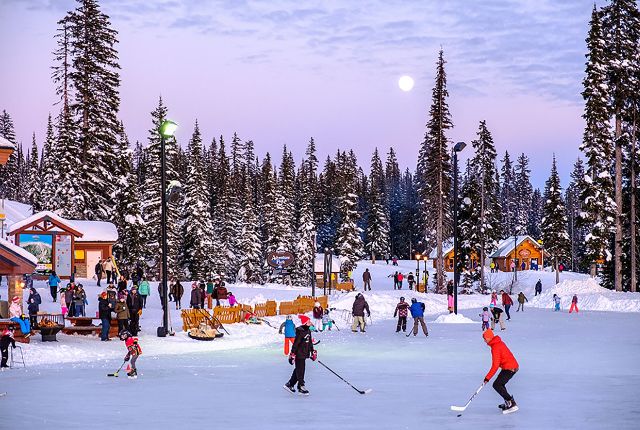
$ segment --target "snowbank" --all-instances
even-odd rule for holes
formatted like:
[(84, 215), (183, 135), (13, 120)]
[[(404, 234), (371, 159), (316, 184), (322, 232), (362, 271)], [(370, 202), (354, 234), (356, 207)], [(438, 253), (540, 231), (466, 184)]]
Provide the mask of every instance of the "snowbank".
[(461, 314), (444, 314), (437, 317), (432, 323), (445, 323), (450, 324), (448, 323), (461, 324), (473, 324), (477, 322), (468, 318)]
[(574, 294), (578, 295), (578, 308), (581, 310), (604, 311), (629, 312), (640, 312), (640, 293), (618, 292), (606, 289), (600, 286), (594, 278), (587, 278), (582, 280), (567, 280), (545, 290), (544, 289), (542, 294), (529, 299), (529, 302), (532, 306), (540, 308), (552, 308), (553, 296), (555, 294), (561, 297), (561, 308), (568, 309)]

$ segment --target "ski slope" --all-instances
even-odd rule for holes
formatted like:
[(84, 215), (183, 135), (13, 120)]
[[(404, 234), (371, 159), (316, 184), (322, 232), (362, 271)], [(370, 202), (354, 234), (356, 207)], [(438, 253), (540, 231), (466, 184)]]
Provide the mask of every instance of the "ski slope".
[[(358, 280), (367, 266), (373, 274), (373, 291), (365, 293), (371, 309), (373, 323), (364, 334), (350, 332), (344, 319), (356, 293), (341, 293), (330, 297), (339, 331), (317, 333), (319, 358), (360, 389), (373, 388), (373, 392), (363, 397), (318, 364), (307, 362), (307, 387), (311, 392), (310, 397), (293, 396), (282, 389), (292, 370), (282, 353), (282, 337), (269, 326), (228, 325), (231, 335), (212, 342), (195, 342), (179, 332), (174, 337), (158, 338), (154, 334), (162, 316), (155, 284), (142, 317), (140, 342), (145, 354), (138, 360), (139, 379), (106, 378), (119, 367), (126, 352), (122, 341), (100, 342), (98, 338), (58, 335), (59, 343), (41, 343), (39, 334), (24, 349), (27, 367), (0, 373), (0, 390), (10, 393), (0, 400), (0, 409), (9, 411), (10, 421), (33, 427), (97, 428), (132, 425), (163, 429), (180, 425), (270, 429), (300, 426), (347, 429), (399, 429), (416, 427), (493, 429), (498, 428), (636, 428), (638, 386), (640, 382), (640, 337), (635, 329), (640, 325), (639, 294), (606, 291), (582, 274), (562, 273), (559, 286), (552, 286), (555, 274), (544, 272), (519, 273), (520, 287), (530, 300), (523, 312), (513, 312), (506, 331), (499, 332), (520, 363), (521, 370), (508, 385), (521, 410), (504, 417), (496, 406), (502, 399), (487, 386), (459, 419), (448, 407), (465, 403), (490, 368), (490, 351), (482, 340), (478, 313), (490, 298), (482, 295), (459, 296), (459, 316), (448, 315), (445, 296), (393, 290), (389, 275), (397, 268), (383, 264), (361, 263), (353, 276)], [(393, 312), (399, 296), (416, 297), (425, 302), (430, 336), (405, 337), (403, 333), (396, 334)], [(259, 303), (267, 299), (290, 300), (301, 294), (309, 294), (309, 289), (270, 284), (265, 286), (233, 285), (229, 287), (242, 303)], [(580, 314), (553, 313), (550, 298), (556, 291), (567, 305), (574, 290), (579, 295)], [(86, 280), (89, 313), (94, 312), (99, 288), (90, 280)], [(42, 310), (59, 309), (51, 300), (45, 283), (36, 283), (43, 300)], [(497, 290), (509, 284), (512, 274), (496, 274)], [(52, 397), (66, 400), (55, 408), (24, 407), (50, 403)], [(533, 298), (533, 286), (540, 277), (543, 283), (543, 295)], [(181, 330), (179, 311), (171, 310), (174, 330)], [(404, 273), (415, 269), (415, 262), (399, 262)], [(283, 320), (274, 316), (269, 319), (275, 327)], [(6, 298), (6, 287), (3, 283), (0, 292)], [(182, 305), (188, 305), (187, 291)], [(609, 312), (589, 310), (598, 307)]]

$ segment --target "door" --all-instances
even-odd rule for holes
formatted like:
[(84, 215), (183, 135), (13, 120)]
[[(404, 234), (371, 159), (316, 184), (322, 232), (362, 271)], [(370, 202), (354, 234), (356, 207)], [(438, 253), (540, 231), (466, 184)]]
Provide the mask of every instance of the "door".
[(85, 256), (87, 268), (87, 278), (92, 278), (95, 274), (95, 267), (98, 262), (102, 259), (102, 250), (87, 250)]

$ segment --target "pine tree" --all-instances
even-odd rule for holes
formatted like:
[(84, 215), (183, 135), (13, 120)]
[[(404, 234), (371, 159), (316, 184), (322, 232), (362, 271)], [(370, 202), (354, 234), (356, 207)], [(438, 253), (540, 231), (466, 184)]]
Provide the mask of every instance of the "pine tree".
[(312, 139), (306, 153), (307, 157), (303, 162), (299, 174), (299, 198), (300, 202), (298, 227), (295, 235), (297, 243), (294, 249), (296, 259), (293, 279), (296, 284), (306, 286), (311, 284), (315, 275), (314, 268), (315, 264), (316, 232), (313, 215), (313, 208), (312, 201), (314, 197), (313, 192), (315, 185), (315, 170), (317, 167), (317, 160), (315, 157), (315, 149)]
[(516, 209), (515, 218), (516, 232), (521, 235), (526, 233), (528, 224), (528, 217), (533, 189), (530, 180), (529, 158), (523, 153), (517, 159), (515, 170), (514, 185), (515, 197), (515, 205)]
[(28, 202), (32, 207), (35, 213), (43, 209), (39, 206), (40, 200), (41, 179), (40, 172), (39, 153), (38, 146), (37, 146), (35, 133), (33, 133), (32, 145), (29, 160), (29, 164), (27, 180), (28, 186)]
[(188, 270), (189, 278), (194, 280), (199, 279), (203, 280), (209, 276), (213, 251), (211, 236), (213, 230), (206, 187), (204, 172), (202, 139), (197, 120), (196, 120), (192, 137), (189, 142), (187, 151), (188, 161), (188, 171), (185, 184), (185, 195), (183, 209), (183, 228), (184, 254), (182, 258), (182, 264)]
[(468, 168), (470, 173), (463, 186), (463, 201), (468, 198), (463, 205), (461, 228), (462, 246), (471, 252), (475, 252), (479, 259), (481, 291), (485, 291), (484, 268), (484, 260), (496, 249), (501, 237), (501, 209), (498, 195), (499, 185), (497, 181), (497, 173), (496, 162), (497, 154), (491, 133), (486, 126), (486, 121), (480, 121), (477, 139), (473, 141), (474, 155), (470, 160)]
[(425, 137), (420, 150), (416, 175), (425, 235), (425, 239), (430, 246), (435, 246), (437, 251), (436, 265), (438, 276), (438, 290), (442, 291), (444, 287), (443, 241), (450, 235), (452, 225), (450, 213), (451, 177), (451, 166), (446, 131), (453, 127), (447, 101), (448, 94), (446, 76), (444, 65), (443, 50), (439, 51), (435, 83)]
[(387, 191), (386, 198), (386, 208), (388, 215), (389, 222), (390, 252), (395, 252), (402, 247), (401, 236), (401, 232), (399, 227), (401, 219), (402, 197), (400, 184), (401, 178), (401, 173), (396, 155), (394, 150), (391, 146), (387, 155), (387, 159), (385, 165), (385, 187)]
[(389, 222), (385, 204), (387, 200), (385, 192), (386, 185), (384, 172), (377, 148), (376, 148), (372, 157), (371, 164), (371, 172), (369, 180), (368, 205), (368, 218), (366, 234), (367, 241), (365, 247), (374, 264), (377, 258), (385, 256), (389, 254)]
[(542, 238), (541, 228), (542, 210), (543, 205), (542, 194), (539, 189), (535, 189), (532, 194), (531, 205), (529, 210), (528, 221), (527, 234), (537, 240)]
[(295, 246), (294, 236), (295, 204), (295, 163), (291, 152), (284, 145), (283, 153), (278, 176), (278, 186), (276, 203), (279, 211), (278, 218), (278, 236), (280, 239), (282, 249), (292, 250)]
[(47, 128), (42, 153), (40, 169), (41, 173), (41, 188), (38, 194), (38, 202), (36, 206), (41, 210), (52, 210), (56, 209), (52, 205), (55, 194), (57, 173), (55, 165), (56, 164), (54, 151), (56, 147), (54, 129), (50, 113), (47, 120)]
[(585, 238), (588, 230), (580, 226), (578, 222), (583, 205), (580, 199), (580, 193), (581, 185), (585, 175), (583, 162), (579, 157), (574, 164), (573, 170), (571, 174), (571, 181), (565, 192), (565, 197), (568, 223), (567, 228), (570, 241), (570, 248), (571, 270), (574, 271), (582, 270), (585, 266), (584, 262), (585, 250)]
[(332, 248), (334, 244), (337, 228), (339, 216), (338, 210), (339, 192), (337, 180), (338, 178), (338, 172), (336, 164), (329, 156), (325, 161), (322, 173), (319, 176), (318, 182), (319, 194), (318, 198), (319, 202), (319, 212), (317, 215), (320, 221), (317, 228), (317, 240), (319, 249)]
[(336, 250), (336, 254), (340, 256), (341, 263), (340, 272), (343, 279), (347, 279), (349, 275), (356, 267), (359, 260), (362, 256), (364, 251), (361, 236), (362, 231), (357, 225), (359, 216), (357, 209), (357, 201), (358, 197), (355, 193), (356, 183), (356, 167), (355, 160), (343, 153), (339, 157), (339, 170), (341, 173), (341, 193), (339, 206), (340, 222), (337, 232), (337, 236), (335, 244)]
[(586, 158), (586, 171), (581, 186), (580, 199), (583, 203), (579, 225), (589, 230), (585, 240), (585, 257), (591, 266), (591, 275), (596, 276), (596, 262), (601, 259), (611, 260), (612, 254), (608, 249), (610, 238), (615, 231), (614, 225), (616, 205), (613, 199), (614, 189), (610, 166), (613, 155), (613, 143), (609, 123), (611, 112), (608, 102), (610, 96), (606, 70), (606, 52), (607, 48), (602, 28), (600, 15), (594, 5), (588, 38), (586, 39), (588, 50), (586, 68), (586, 75), (583, 81), (584, 89), (582, 95), (585, 101), (585, 108), (583, 116), (586, 122), (581, 148)]
[(216, 189), (219, 193), (214, 211), (213, 222), (213, 254), (214, 258), (213, 265), (214, 272), (218, 274), (225, 274), (229, 263), (229, 257), (228, 253), (229, 243), (228, 230), (226, 225), (226, 221), (228, 212), (230, 187), (228, 183), (230, 182), (230, 169), (229, 160), (227, 156), (224, 139), (221, 136), (218, 152), (216, 168), (216, 178), (217, 176)]
[(118, 158), (116, 151), (118, 147), (117, 134), (113, 132), (119, 128), (118, 114), (120, 101), (119, 90), (120, 81), (118, 55), (115, 47), (117, 43), (117, 31), (113, 29), (108, 16), (102, 12), (96, 0), (77, 0), (80, 5), (66, 16), (70, 35), (71, 68), (68, 73), (68, 79), (72, 82), (73, 94), (69, 107), (78, 120), (79, 164), (75, 167), (79, 172), (78, 178), (85, 180), (78, 189), (83, 193), (85, 206), (83, 216), (89, 219), (109, 219), (113, 213), (113, 199), (115, 195), (116, 169)]
[(565, 205), (562, 196), (562, 190), (559, 177), (556, 166), (556, 160), (554, 154), (550, 176), (546, 183), (545, 187), (542, 226), (542, 235), (545, 251), (549, 253), (553, 259), (553, 265), (556, 272), (556, 283), (559, 283), (559, 279), (558, 264), (570, 255), (570, 240), (567, 231), (567, 218)]
[(517, 234), (516, 225), (517, 221), (516, 216), (517, 212), (516, 193), (515, 172), (508, 151), (505, 151), (504, 157), (501, 161), (502, 165), (501, 172), (501, 192), (500, 201), (502, 209), (502, 225), (505, 236)]
[(19, 180), (19, 146), (16, 141), (15, 131), (13, 121), (9, 114), (4, 109), (0, 117), (0, 135), (6, 139), (14, 145), (15, 149), (4, 166), (0, 166), (0, 198), (16, 200), (18, 196)]

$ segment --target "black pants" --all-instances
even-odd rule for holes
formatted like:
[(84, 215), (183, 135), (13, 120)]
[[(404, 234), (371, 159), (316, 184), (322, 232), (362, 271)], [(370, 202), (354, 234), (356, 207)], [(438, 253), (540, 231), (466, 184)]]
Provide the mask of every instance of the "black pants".
[(96, 274), (97, 282), (97, 286), (100, 286), (100, 282), (102, 277), (102, 274)]
[(364, 283), (364, 289), (365, 291), (369, 290), (370, 292), (371, 288), (371, 282), (370, 280), (368, 281), (363, 281)]
[(513, 396), (509, 394), (505, 386), (510, 379), (514, 376), (518, 369), (513, 370), (507, 370), (503, 369), (499, 374), (492, 385), (496, 392), (506, 401), (513, 400)]
[(127, 319), (118, 319), (118, 329), (119, 333), (125, 330), (129, 331), (129, 323)]
[(112, 271), (106, 271), (106, 280), (107, 284), (111, 283), (111, 282), (115, 283), (115, 279), (116, 278), (112, 279)]
[(406, 332), (407, 318), (407, 316), (400, 316), (398, 319), (397, 328), (396, 332), (400, 332), (401, 327), (403, 332)]
[(52, 297), (54, 303), (55, 301), (56, 303), (57, 295), (57, 286), (50, 286), (50, 293)]
[(509, 312), (511, 305), (507, 305), (509, 304), (505, 305), (504, 304), (505, 310), (505, 312), (507, 316), (507, 319), (510, 319), (510, 314)]
[(296, 359), (294, 363), (295, 363), (295, 367), (292, 373), (292, 375), (289, 381), (289, 386), (294, 386), (297, 382), (298, 386), (305, 386), (304, 376), (305, 374), (305, 363), (306, 359)]
[(3, 348), (1, 351), (1, 357), (0, 367), (8, 367), (7, 363), (8, 359), (8, 348)]
[(143, 309), (147, 307), (146, 306), (147, 295), (140, 295), (140, 297), (141, 305)]
[(139, 316), (137, 311), (132, 311), (130, 317), (129, 327), (129, 331), (135, 336), (138, 334), (139, 330)]

